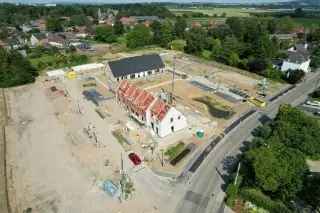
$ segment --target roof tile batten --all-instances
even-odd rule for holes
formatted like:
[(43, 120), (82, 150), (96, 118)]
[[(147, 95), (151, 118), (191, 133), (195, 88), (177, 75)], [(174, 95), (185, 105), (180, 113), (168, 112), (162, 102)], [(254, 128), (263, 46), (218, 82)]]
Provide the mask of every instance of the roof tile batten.
[(153, 117), (154, 115), (156, 119), (160, 121), (163, 119), (169, 110), (170, 108), (170, 106), (165, 103), (165, 102), (160, 99), (158, 99), (156, 103), (153, 106), (151, 110)]
[(141, 115), (143, 115), (156, 98), (150, 93), (145, 90), (140, 89), (126, 81), (122, 81), (119, 86), (117, 92), (119, 96), (120, 96), (122, 100), (121, 101), (128, 106), (130, 106), (135, 111)]

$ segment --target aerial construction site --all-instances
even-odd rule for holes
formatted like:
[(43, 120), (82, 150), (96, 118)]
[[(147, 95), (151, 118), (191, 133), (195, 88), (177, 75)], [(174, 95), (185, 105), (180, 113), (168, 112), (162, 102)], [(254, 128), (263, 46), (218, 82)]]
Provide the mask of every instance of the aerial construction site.
[(171, 51), (143, 54), (131, 54), (100, 63), (90, 64), (49, 71), (38, 78), (34, 84), (5, 90), (8, 122), (1, 121), (6, 133), (6, 181), (12, 212), (44, 213), (73, 212), (83, 213), (98, 212), (173, 212), (178, 202), (183, 196), (193, 162), (212, 140), (225, 134), (227, 128), (240, 117), (258, 107), (263, 107), (263, 103), (277, 91), (287, 85), (271, 82), (264, 82), (261, 77), (217, 65), (202, 63), (191, 57)]

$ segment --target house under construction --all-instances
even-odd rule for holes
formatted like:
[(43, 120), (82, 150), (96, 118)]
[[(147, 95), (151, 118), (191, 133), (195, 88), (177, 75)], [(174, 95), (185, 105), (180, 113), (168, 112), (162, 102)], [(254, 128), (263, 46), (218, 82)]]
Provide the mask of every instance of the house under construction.
[(178, 131), (187, 127), (187, 120), (183, 114), (160, 98), (153, 95), (149, 92), (145, 90), (139, 88), (131, 84), (125, 80), (121, 82), (116, 93), (118, 102), (129, 112), (131, 116), (137, 120), (140, 123), (146, 126), (151, 129), (153, 133), (154, 133), (160, 137), (164, 137), (174, 132)]

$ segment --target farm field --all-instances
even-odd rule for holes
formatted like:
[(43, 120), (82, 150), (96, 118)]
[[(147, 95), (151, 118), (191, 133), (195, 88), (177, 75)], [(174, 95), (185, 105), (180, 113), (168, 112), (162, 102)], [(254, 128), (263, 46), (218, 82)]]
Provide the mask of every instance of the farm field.
[(171, 11), (177, 15), (182, 15), (183, 13), (194, 12), (198, 12), (212, 16), (216, 15), (219, 16), (220, 16), (225, 13), (226, 15), (226, 17), (249, 17), (250, 15), (250, 13), (255, 13), (268, 12), (271, 10), (266, 10), (251, 8), (208, 8), (204, 9), (200, 8), (184, 8), (182, 9), (170, 9), (170, 11)]
[(320, 26), (320, 19), (314, 18), (294, 18), (293, 20), (299, 25), (304, 27), (307, 28), (315, 28)]

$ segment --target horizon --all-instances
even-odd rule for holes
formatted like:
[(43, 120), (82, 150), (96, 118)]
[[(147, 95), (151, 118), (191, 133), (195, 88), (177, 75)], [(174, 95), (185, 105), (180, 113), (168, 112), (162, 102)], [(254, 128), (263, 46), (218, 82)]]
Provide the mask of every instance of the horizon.
[(87, 4), (111, 4), (144, 3), (206, 3), (227, 4), (269, 4), (267, 3), (273, 4), (277, 3), (292, 2), (297, 0), (119, 0), (93, 0), (89, 2), (87, 1), (89, 0), (0, 0), (0, 3), (25, 4), (51, 4), (49, 3), (58, 4), (70, 3)]

